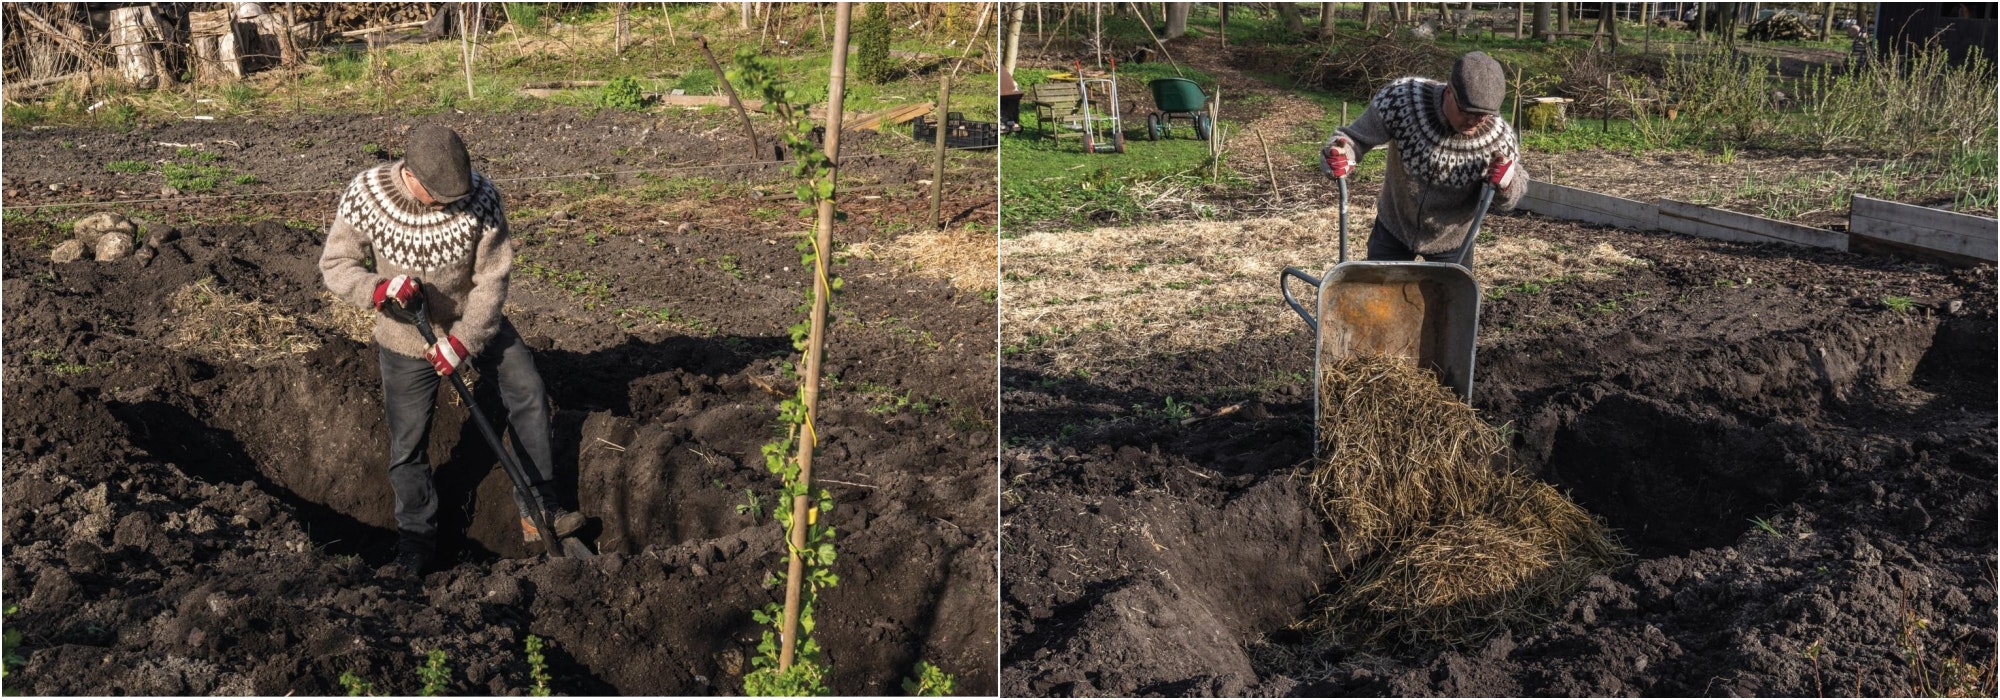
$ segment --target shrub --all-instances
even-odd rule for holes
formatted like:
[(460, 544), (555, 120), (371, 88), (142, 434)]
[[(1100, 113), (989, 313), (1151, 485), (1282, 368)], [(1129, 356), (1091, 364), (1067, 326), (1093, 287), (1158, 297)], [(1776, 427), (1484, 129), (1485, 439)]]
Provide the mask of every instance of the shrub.
[(599, 106), (634, 111), (643, 110), (648, 104), (637, 79), (630, 76), (621, 76), (610, 81), (603, 89), (599, 97)]
[(856, 51), (854, 56), (856, 75), (866, 82), (880, 84), (894, 79), (899, 67), (890, 53), (892, 26), (888, 13), (888, 2), (868, 3), (863, 17), (855, 32)]

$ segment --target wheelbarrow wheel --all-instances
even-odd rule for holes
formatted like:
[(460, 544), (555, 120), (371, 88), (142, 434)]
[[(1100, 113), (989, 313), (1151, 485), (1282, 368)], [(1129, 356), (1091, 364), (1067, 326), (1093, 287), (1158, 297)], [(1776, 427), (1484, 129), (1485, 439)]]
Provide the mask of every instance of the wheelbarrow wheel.
[(1148, 137), (1150, 141), (1159, 141), (1165, 132), (1165, 128), (1162, 122), (1161, 116), (1158, 113), (1148, 114)]
[(1210, 139), (1213, 125), (1209, 116), (1204, 114), (1196, 114), (1194, 121), (1194, 128), (1197, 139), (1206, 140)]

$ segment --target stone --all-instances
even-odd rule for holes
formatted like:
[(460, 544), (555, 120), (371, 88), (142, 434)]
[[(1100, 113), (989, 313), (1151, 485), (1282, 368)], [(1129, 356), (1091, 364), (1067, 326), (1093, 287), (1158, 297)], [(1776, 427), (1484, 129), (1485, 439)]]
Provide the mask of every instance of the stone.
[(50, 254), (51, 261), (55, 263), (69, 263), (81, 259), (86, 251), (85, 246), (81, 240), (71, 239), (57, 246)]
[(134, 248), (132, 235), (113, 232), (102, 234), (98, 239), (95, 248), (95, 259), (100, 262), (108, 262), (122, 259), (130, 255)]
[(94, 240), (103, 234), (115, 232), (124, 234), (128, 239), (133, 238), (138, 230), (136, 224), (128, 218), (113, 212), (100, 212), (79, 219), (74, 224), (74, 229), (78, 237), (87, 240)]

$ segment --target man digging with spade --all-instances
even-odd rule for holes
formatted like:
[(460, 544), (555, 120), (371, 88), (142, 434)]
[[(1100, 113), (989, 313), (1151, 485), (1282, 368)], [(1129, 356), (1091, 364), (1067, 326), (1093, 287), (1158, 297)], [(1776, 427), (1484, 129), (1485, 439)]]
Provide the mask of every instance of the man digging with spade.
[(1367, 151), (1388, 142), (1390, 146), (1387, 168), (1367, 249), (1368, 260), (1411, 261), (1420, 255), (1429, 260), (1451, 261), (1465, 245), (1480, 206), (1482, 184), (1494, 185), (1494, 203), (1503, 211), (1513, 209), (1527, 188), (1528, 176), (1520, 167), (1514, 128), (1498, 115), (1506, 93), (1504, 70), (1484, 52), (1471, 52), (1457, 59), (1448, 83), (1417, 77), (1399, 78), (1380, 90), (1355, 122), (1336, 129), (1320, 152), (1331, 176), (1344, 178)]
[[(388, 476), (394, 493), (399, 539), (393, 573), (408, 577), (420, 575), (434, 557), (438, 500), (426, 449), (440, 381), (469, 363), (497, 381), (516, 449), (532, 462), (527, 477), (541, 504), (526, 503), (517, 488), (515, 498), (526, 542), (569, 536), (586, 524), (583, 515), (560, 508), (553, 492), (550, 409), (532, 354), (503, 313), (513, 253), (500, 194), (490, 181), (471, 171), (466, 147), (454, 130), (432, 124), (413, 131), (404, 158), (357, 174), (341, 196), (320, 263), (325, 285), (342, 299), (376, 310), (375, 331), (390, 439)], [(427, 343), (414, 324), (391, 315), (420, 307), (437, 333), (437, 343)], [(552, 533), (539, 532), (529, 514), (533, 506), (545, 507)]]

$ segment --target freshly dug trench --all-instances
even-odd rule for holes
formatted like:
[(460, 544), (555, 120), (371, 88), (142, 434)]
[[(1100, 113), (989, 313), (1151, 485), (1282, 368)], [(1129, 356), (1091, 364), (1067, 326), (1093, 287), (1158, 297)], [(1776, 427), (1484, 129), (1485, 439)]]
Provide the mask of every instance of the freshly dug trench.
[(1576, 590), (1584, 580), (1617, 564), (1626, 555), (1600, 522), (1551, 487), (1511, 470), (1505, 439), (1426, 371), (1399, 358), (1367, 357), (1340, 362), (1320, 370), (1319, 458), (1311, 470), (1313, 497), (1339, 536), (1331, 546), (1335, 568), (1351, 567), (1336, 590), (1305, 626), (1315, 632), (1370, 646), (1425, 646), (1475, 641), (1554, 607)]

